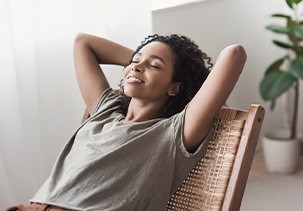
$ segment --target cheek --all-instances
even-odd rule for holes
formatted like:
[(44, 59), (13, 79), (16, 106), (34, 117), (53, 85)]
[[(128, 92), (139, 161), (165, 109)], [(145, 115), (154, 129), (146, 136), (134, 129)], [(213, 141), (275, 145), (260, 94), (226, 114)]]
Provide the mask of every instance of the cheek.
[(167, 73), (156, 73), (152, 74), (150, 78), (153, 83), (164, 84), (162, 85), (169, 84), (172, 82), (172, 76), (171, 74), (166, 72)]
[(128, 74), (131, 69), (129, 66), (126, 66), (123, 70), (123, 75), (124, 77)]
[(167, 92), (167, 91), (169, 88), (171, 84), (171, 78), (166, 76), (162, 76), (162, 75), (158, 77), (153, 77), (153, 79), (149, 81), (149, 87), (150, 87), (154, 90), (159, 90), (159, 92)]

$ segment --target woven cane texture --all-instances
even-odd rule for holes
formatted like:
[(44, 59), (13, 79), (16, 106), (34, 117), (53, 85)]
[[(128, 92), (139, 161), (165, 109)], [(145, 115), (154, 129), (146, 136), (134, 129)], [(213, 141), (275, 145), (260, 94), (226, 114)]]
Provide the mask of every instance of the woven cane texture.
[(205, 210), (220, 210), (222, 205), (227, 186), (238, 147), (245, 122), (246, 112), (223, 107), (215, 119), (214, 126), (214, 132), (213, 137), (208, 146), (205, 156), (197, 164), (190, 173), (181, 186), (172, 196), (167, 205), (167, 210), (186, 210), (190, 211)]

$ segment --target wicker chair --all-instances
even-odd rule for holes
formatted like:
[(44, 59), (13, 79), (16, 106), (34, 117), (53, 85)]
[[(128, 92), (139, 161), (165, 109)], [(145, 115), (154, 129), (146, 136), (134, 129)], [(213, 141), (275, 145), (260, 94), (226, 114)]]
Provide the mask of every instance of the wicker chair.
[(204, 211), (213, 210), (236, 211), (240, 209), (242, 198), (243, 196), (255, 149), (264, 117), (264, 109), (259, 105), (251, 105), (248, 111), (231, 108), (222, 108), (215, 119), (215, 129), (213, 137), (208, 146), (206, 154), (197, 164), (190, 173), (181, 186), (172, 196), (167, 205), (167, 210), (178, 210), (195, 211), (200, 210)]
[[(175, 210), (196, 211), (200, 210), (205, 211), (213, 210), (236, 211), (240, 209), (242, 198), (243, 196), (255, 149), (258, 139), (264, 116), (264, 108), (259, 105), (251, 105), (248, 111), (226, 107), (221, 109), (215, 119), (214, 134), (212, 139), (209, 144), (205, 155), (192, 170), (183, 183), (171, 197), (167, 204), (167, 210), (171, 211)], [(88, 119), (88, 113), (85, 112), (83, 120)]]

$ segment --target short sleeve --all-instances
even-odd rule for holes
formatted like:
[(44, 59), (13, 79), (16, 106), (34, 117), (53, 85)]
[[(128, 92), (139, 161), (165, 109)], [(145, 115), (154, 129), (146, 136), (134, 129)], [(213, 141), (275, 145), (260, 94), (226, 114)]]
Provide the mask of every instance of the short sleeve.
[(177, 148), (177, 152), (186, 158), (190, 158), (201, 155), (206, 150), (209, 140), (212, 138), (213, 134), (213, 128), (211, 128), (207, 135), (194, 153), (191, 153), (187, 151), (185, 146), (184, 145), (184, 138), (183, 134), (184, 124), (185, 115), (187, 107), (187, 105), (184, 110), (173, 117), (173, 122), (175, 134), (175, 139)]
[(113, 93), (115, 92), (111, 89), (113, 88), (107, 88), (102, 94), (99, 99), (93, 113), (93, 115), (102, 111), (117, 107), (117, 106), (121, 107), (121, 102), (122, 98), (120, 95)]
[(182, 183), (183, 180), (187, 177), (189, 173), (198, 161), (205, 155), (209, 142), (212, 138), (214, 129), (212, 128), (194, 153), (191, 153), (187, 151), (184, 145), (183, 141), (183, 137), (184, 119), (187, 106), (183, 111), (173, 117), (173, 121), (176, 146), (175, 168), (174, 171), (174, 179), (172, 185), (171, 194), (173, 194)]

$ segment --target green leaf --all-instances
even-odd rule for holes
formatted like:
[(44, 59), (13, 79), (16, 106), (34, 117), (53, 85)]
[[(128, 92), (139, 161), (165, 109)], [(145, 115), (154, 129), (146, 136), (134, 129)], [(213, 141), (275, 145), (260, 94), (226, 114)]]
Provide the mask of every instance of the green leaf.
[(292, 9), (293, 9), (293, 4), (298, 4), (303, 0), (286, 0), (287, 5)]
[(285, 56), (281, 58), (272, 63), (272, 64), (266, 69), (265, 74), (271, 73), (270, 72), (279, 70), (280, 66), (283, 64), (284, 60), (286, 57), (287, 56)]
[(301, 57), (300, 57), (296, 59), (292, 62), (291, 67), (291, 72), (294, 76), (298, 78), (302, 78), (303, 80), (303, 58)]
[(262, 98), (267, 101), (272, 101), (289, 89), (292, 85), (293, 83), (296, 79), (291, 73), (283, 71), (275, 71), (266, 75), (263, 79), (260, 84), (260, 91), (259, 89)]
[(290, 16), (278, 13), (270, 15), (273, 17), (283, 18), (290, 19), (292, 18)]
[(292, 1), (296, 4), (299, 4), (302, 0), (294, 0)]
[(293, 9), (293, 5), (292, 7), (293, 1), (291, 0), (286, 0), (287, 5), (292, 9)]
[(302, 39), (303, 37), (303, 27), (302, 26), (298, 26), (298, 25), (294, 27), (294, 34), (297, 38)]
[(289, 28), (288, 28), (284, 26), (273, 24), (269, 25), (265, 28), (273, 32), (281, 34), (289, 34), (290, 32)]
[(273, 39), (273, 43), (280, 47), (288, 49), (293, 49), (293, 45), (292, 47), (291, 45), (280, 41), (274, 40)]

